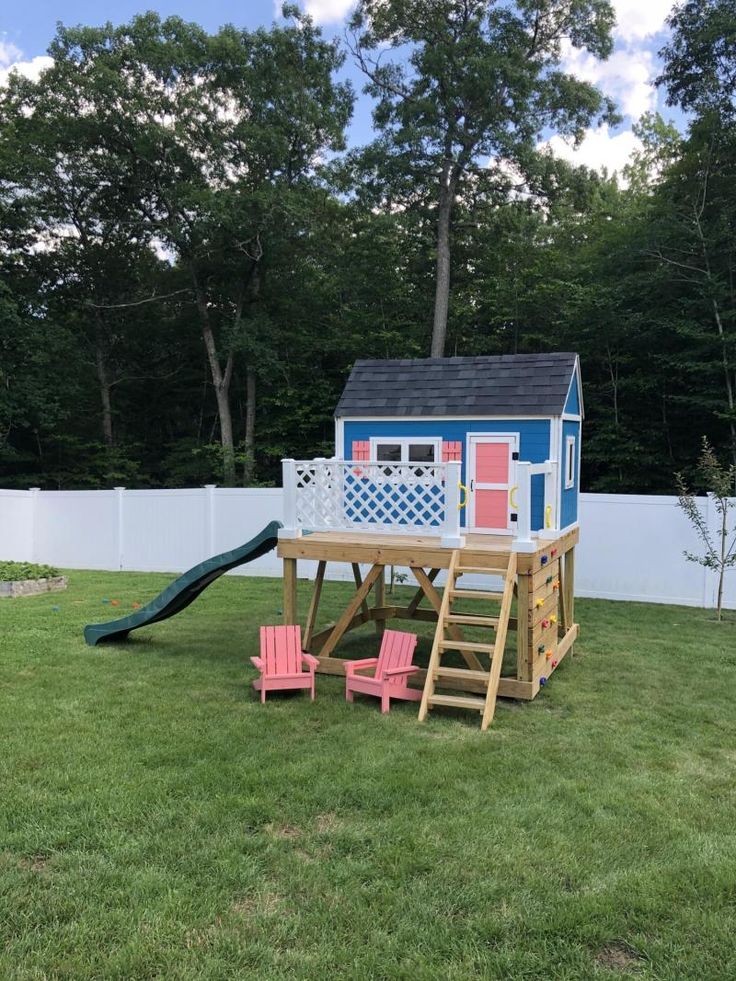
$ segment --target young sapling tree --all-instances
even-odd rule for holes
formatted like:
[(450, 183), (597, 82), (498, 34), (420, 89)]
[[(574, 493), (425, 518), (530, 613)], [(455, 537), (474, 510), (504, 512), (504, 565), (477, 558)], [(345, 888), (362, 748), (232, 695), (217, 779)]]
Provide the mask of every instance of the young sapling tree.
[(718, 519), (718, 530), (714, 533), (709, 526), (707, 519), (681, 473), (676, 474), (680, 506), (696, 532), (704, 547), (704, 554), (696, 555), (686, 550), (684, 554), (686, 558), (716, 572), (718, 576), (717, 601), (717, 620), (722, 621), (722, 608), (725, 573), (730, 568), (736, 566), (736, 526), (729, 528), (729, 513), (736, 510), (736, 498), (732, 497), (736, 483), (736, 464), (727, 467), (721, 463), (707, 438), (703, 437), (702, 449), (697, 468), (700, 477), (714, 505)]

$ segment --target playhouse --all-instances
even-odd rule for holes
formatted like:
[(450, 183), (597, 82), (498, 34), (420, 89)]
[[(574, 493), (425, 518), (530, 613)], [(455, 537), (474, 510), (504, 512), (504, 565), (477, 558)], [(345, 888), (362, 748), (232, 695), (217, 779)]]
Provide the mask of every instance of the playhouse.
[[(379, 633), (391, 618), (437, 621), (429, 668), (419, 674), (423, 689), (420, 719), (437, 706), (448, 705), (480, 712), (483, 728), (491, 722), (496, 694), (532, 699), (572, 647), (579, 630), (574, 621), (574, 549), (578, 539), (579, 460), (583, 409), (579, 359), (572, 353), (356, 362), (335, 411), (335, 457), (308, 461), (284, 460), (285, 526), (279, 533), (278, 551), (284, 567), (284, 614), (286, 623), (297, 623), (296, 594), (297, 561), (317, 560), (317, 573), (303, 637), (303, 648), (319, 657), (319, 672), (344, 673), (336, 648), (346, 631), (373, 620)], [(351, 564), (357, 591), (336, 624), (317, 630), (320, 595), (328, 561)], [(409, 567), (418, 589), (406, 608), (385, 603), (385, 566)], [(513, 675), (501, 674), (507, 630), (516, 630), (516, 668)], [(448, 570), (443, 591), (434, 585), (441, 570)]]

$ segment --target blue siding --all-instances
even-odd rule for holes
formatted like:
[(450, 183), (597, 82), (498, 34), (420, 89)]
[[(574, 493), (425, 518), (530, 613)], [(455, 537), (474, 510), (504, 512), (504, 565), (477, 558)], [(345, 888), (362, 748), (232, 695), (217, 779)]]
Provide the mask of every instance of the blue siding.
[[(466, 483), (466, 438), (469, 433), (477, 432), (496, 433), (519, 433), (519, 459), (537, 463), (543, 462), (549, 457), (550, 443), (550, 419), (526, 420), (486, 421), (477, 419), (465, 421), (433, 421), (429, 419), (408, 419), (399, 421), (382, 420), (353, 422), (346, 420), (344, 425), (345, 457), (350, 458), (352, 442), (356, 440), (368, 440), (372, 437), (438, 437), (445, 441), (461, 441), (463, 445), (462, 478)], [(532, 477), (532, 530), (540, 530), (544, 523), (544, 476)]]
[[(562, 444), (560, 474), (561, 484), (561, 528), (563, 528), (578, 521), (579, 466), (580, 450), (580, 423), (576, 421), (563, 421), (562, 432)], [(574, 436), (576, 440), (575, 455), (575, 478), (573, 487), (565, 490), (566, 446), (566, 436)]]
[(577, 370), (576, 370), (571, 388), (563, 411), (568, 414), (579, 415), (580, 411), (579, 384), (579, 378)]

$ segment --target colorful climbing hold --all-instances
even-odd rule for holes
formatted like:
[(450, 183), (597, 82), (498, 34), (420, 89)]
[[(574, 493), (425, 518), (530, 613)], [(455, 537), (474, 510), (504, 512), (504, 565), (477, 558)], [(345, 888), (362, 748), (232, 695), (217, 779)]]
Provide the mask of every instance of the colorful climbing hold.
[(552, 581), (553, 576), (550, 576), (546, 578), (545, 583), (547, 585), (549, 585)]
[(557, 590), (560, 586), (560, 581), (558, 578), (553, 584), (553, 590)]
[(540, 561), (542, 566), (546, 565), (548, 561), (548, 556), (544, 555), (543, 554)]
[(550, 625), (550, 623), (549, 619), (544, 619), (541, 624), (543, 629), (547, 629)]
[(548, 649), (546, 652), (546, 658), (549, 659), (553, 656), (553, 651), (552, 649)]
[(545, 647), (542, 643), (542, 645), (539, 645), (537, 649), (537, 653), (540, 654), (545, 652)]
[(556, 668), (558, 661), (557, 660), (553, 660), (552, 663), (552, 668)]
[(545, 686), (547, 682), (547, 678), (542, 676), (539, 680), (540, 687), (541, 687)]
[(557, 552), (557, 550), (558, 549), (554, 548), (551, 551), (551, 555), (552, 557), (556, 556)]
[(553, 614), (550, 618), (550, 622), (553, 624), (556, 624), (558, 620), (557, 616)]
[(544, 599), (540, 598), (536, 600), (536, 604), (535, 604), (537, 608), (541, 608), (544, 604)]

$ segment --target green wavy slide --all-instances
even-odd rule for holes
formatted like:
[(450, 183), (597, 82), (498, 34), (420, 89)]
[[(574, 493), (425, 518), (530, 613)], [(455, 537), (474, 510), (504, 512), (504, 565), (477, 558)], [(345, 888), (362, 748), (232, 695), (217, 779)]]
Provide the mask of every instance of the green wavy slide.
[(277, 534), (282, 525), (279, 521), (271, 521), (258, 535), (240, 547), (205, 560), (179, 577), (153, 600), (144, 607), (125, 617), (103, 624), (92, 624), (85, 627), (84, 636), (88, 645), (95, 646), (100, 642), (124, 641), (131, 631), (170, 618), (189, 606), (208, 586), (226, 572), (256, 559), (273, 549), (277, 543)]

